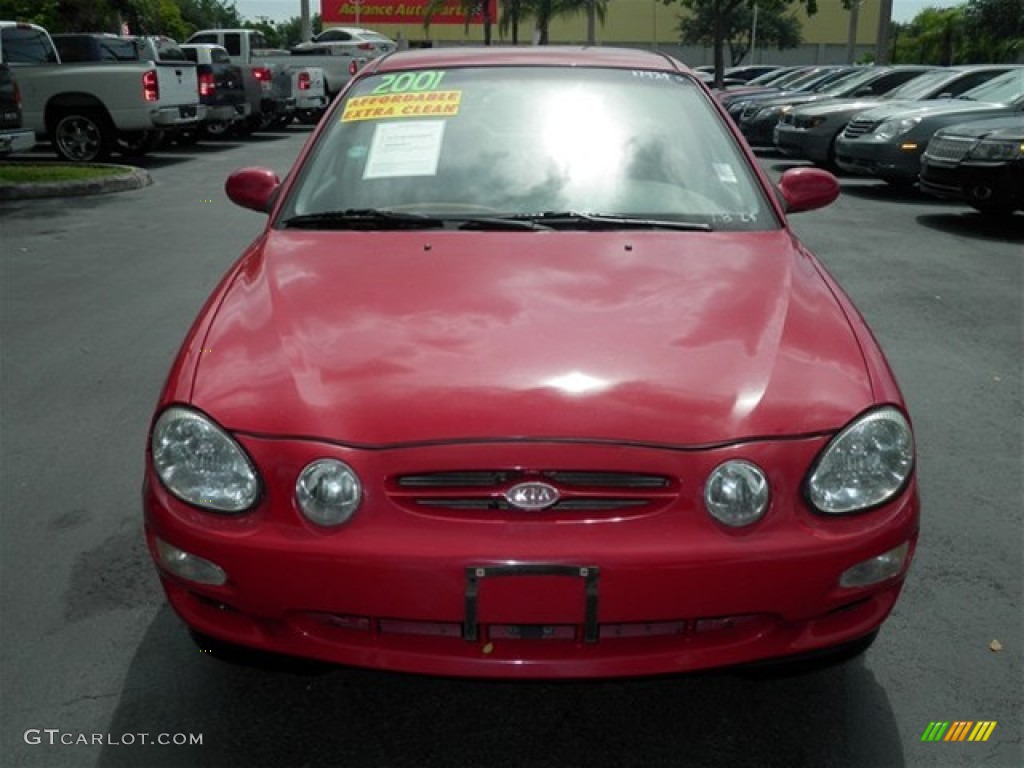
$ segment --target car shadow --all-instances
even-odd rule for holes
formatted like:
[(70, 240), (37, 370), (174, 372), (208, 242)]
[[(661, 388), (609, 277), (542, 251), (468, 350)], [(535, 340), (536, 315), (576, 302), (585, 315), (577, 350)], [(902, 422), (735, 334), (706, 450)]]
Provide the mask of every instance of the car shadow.
[(968, 208), (961, 212), (938, 214), (924, 214), (916, 217), (920, 225), (948, 234), (984, 240), (1003, 242), (1024, 242), (1024, 214), (1018, 213), (1012, 216), (998, 217), (985, 215)]
[(948, 202), (926, 195), (918, 190), (917, 185), (894, 185), (860, 177), (850, 177), (842, 180), (842, 193), (873, 201), (903, 204), (948, 206)]
[(202, 745), (107, 744), (95, 764), (101, 768), (189, 766), (194, 767), (327, 766), (352, 765), (429, 768), (435, 766), (543, 767), (700, 766), (904, 766), (903, 748), (888, 697), (863, 658), (816, 672), (767, 680), (724, 673), (594, 682), (504, 682), (440, 678), (344, 668), (307, 676), (231, 666), (203, 654), (191, 641), (168, 607), (159, 609), (131, 661), (108, 734), (202, 734)]

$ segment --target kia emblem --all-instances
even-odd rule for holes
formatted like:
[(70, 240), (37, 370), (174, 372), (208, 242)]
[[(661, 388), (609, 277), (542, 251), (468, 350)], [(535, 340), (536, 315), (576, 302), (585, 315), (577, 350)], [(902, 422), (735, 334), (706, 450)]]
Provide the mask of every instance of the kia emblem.
[(527, 482), (518, 484), (508, 489), (504, 494), (507, 501), (515, 508), (526, 511), (538, 511), (546, 509), (557, 503), (560, 497), (559, 491), (551, 485), (539, 482)]

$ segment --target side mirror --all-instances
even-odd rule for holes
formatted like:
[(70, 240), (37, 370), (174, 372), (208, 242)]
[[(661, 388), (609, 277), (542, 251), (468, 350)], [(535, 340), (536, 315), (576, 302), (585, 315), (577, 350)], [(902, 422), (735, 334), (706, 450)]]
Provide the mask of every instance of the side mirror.
[(783, 173), (778, 185), (786, 205), (787, 214), (813, 210), (827, 206), (838, 198), (840, 190), (838, 181), (832, 173), (816, 168), (795, 168)]
[(225, 184), (225, 191), (230, 200), (239, 206), (263, 213), (268, 213), (274, 194), (280, 185), (280, 180), (276, 173), (266, 168), (248, 167), (236, 171), (229, 176)]

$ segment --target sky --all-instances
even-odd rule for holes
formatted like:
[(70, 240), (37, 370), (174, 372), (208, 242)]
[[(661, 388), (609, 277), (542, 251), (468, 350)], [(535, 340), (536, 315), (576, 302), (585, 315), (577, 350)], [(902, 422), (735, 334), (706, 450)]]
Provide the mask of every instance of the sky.
[[(266, 15), (272, 22), (283, 21), (300, 14), (300, 0), (234, 0), (236, 6), (243, 18), (256, 19)], [(909, 22), (918, 12), (927, 7), (948, 7), (961, 4), (962, 0), (893, 0), (893, 20), (899, 22)], [(320, 8), (320, 0), (310, 0), (310, 13), (317, 13)], [(823, 2), (838, 2), (838, 0), (823, 0)], [(871, 3), (876, 0), (866, 0)]]

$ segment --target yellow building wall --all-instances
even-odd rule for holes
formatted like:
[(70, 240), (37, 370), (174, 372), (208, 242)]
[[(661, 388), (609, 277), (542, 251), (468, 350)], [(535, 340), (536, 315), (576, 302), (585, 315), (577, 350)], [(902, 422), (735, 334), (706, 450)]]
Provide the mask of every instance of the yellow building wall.
[[(665, 6), (660, 0), (609, 0), (604, 25), (597, 21), (596, 37), (598, 44), (673, 45), (679, 43), (678, 20), (682, 10), (680, 5)], [(847, 44), (849, 12), (843, 9), (841, 0), (820, 0), (818, 13), (808, 18), (801, 8), (796, 12), (803, 22), (804, 44)], [(374, 25), (375, 30), (396, 40), (400, 33), (405, 40), (471, 44), (483, 43), (483, 25), (470, 25), (468, 32), (463, 25), (431, 25), (427, 30), (419, 23)], [(556, 18), (551, 23), (549, 32), (551, 44), (578, 44), (586, 41), (586, 14), (581, 13), (570, 16)], [(879, 13), (879, 0), (863, 0), (859, 15), (857, 42), (861, 44), (873, 44), (876, 38)], [(519, 43), (529, 43), (534, 33), (533, 20), (519, 24)], [(500, 37), (496, 23), (492, 32), (494, 42), (511, 43), (511, 34)]]

